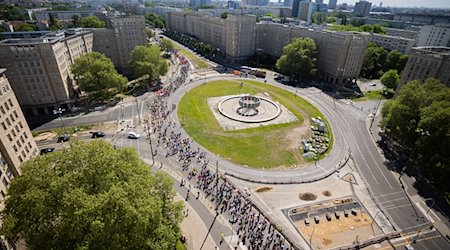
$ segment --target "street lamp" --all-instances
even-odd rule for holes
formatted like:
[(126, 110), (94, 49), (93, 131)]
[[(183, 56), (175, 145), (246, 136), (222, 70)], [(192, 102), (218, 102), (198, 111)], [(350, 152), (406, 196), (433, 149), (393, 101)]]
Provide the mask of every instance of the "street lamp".
[(151, 154), (152, 160), (151, 168), (153, 165), (154, 167), (154, 156), (156, 156), (156, 149), (154, 152), (153, 148), (151, 136), (151, 130), (149, 122), (149, 119), (146, 120), (147, 124), (147, 136), (149, 141)]
[(54, 115), (58, 114), (60, 119), (62, 128), (64, 129), (64, 133), (67, 134), (65, 126), (63, 121), (62, 116), (61, 114), (65, 111), (67, 110), (60, 108), (56, 109), (58, 110), (53, 110), (53, 114), (56, 114)]

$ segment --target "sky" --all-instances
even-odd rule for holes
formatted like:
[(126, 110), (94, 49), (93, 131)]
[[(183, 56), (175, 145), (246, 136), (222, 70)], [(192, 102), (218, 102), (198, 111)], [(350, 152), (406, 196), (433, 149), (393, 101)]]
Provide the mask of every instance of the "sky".
[[(450, 0), (365, 0), (369, 2), (371, 2), (373, 6), (374, 5), (378, 6), (380, 2), (383, 2), (383, 6), (398, 7), (416, 7), (439, 8), (450, 8)], [(338, 4), (343, 3), (351, 4), (353, 5), (358, 1), (356, 0), (338, 0), (337, 2)], [(329, 0), (323, 0), (323, 2), (327, 4)], [(278, 0), (269, 0), (272, 2), (278, 2)]]

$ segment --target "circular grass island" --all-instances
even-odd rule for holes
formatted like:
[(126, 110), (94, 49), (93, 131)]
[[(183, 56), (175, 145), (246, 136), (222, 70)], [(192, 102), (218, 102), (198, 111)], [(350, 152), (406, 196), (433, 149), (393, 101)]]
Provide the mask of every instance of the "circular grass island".
[[(307, 101), (283, 89), (256, 81), (242, 80), (221, 80), (209, 82), (193, 88), (182, 97), (178, 105), (178, 117), (182, 124), (185, 131), (198, 143), (211, 152), (216, 154), (223, 158), (247, 167), (268, 169), (297, 167), (310, 162), (302, 157), (301, 140), (310, 138), (311, 130), (310, 118), (320, 116), (330, 132), (328, 122), (320, 111)], [(233, 121), (220, 114), (218, 107), (219, 101), (234, 95), (253, 95), (269, 99), (282, 107), (280, 117), (270, 122), (249, 125), (245, 123)], [(330, 146), (327, 151), (331, 149), (333, 135), (329, 134)]]

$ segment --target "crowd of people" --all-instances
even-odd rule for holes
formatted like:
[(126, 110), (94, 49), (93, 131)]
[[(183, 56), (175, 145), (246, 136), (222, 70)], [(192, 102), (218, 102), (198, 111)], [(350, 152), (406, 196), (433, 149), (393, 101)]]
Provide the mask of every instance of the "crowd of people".
[(172, 157), (178, 160), (181, 172), (186, 176), (181, 181), (180, 186), (185, 186), (187, 190), (186, 201), (190, 199), (191, 188), (191, 184), (197, 189), (196, 200), (202, 194), (213, 203), (217, 212), (228, 218), (238, 236), (238, 243), (244, 244), (249, 249), (265, 249), (282, 250), (293, 249), (290, 244), (262, 213), (260, 213), (248, 198), (245, 193), (243, 193), (217, 171), (209, 167), (209, 163), (206, 152), (204, 152), (198, 147), (193, 146), (193, 142), (189, 137), (184, 138), (179, 130), (177, 124), (169, 119), (171, 113), (176, 110), (176, 106), (168, 104), (168, 96), (176, 90), (180, 85), (184, 83), (185, 79), (181, 79), (172, 83), (163, 90), (161, 95), (157, 95), (153, 103), (149, 105), (151, 120), (149, 131), (156, 137), (158, 147), (162, 148), (166, 158)]

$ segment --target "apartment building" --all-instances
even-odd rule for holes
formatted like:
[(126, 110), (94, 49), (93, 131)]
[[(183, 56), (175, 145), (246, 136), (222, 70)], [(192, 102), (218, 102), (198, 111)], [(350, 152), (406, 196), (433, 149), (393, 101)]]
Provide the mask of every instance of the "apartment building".
[(32, 135), (12, 88), (7, 78), (5, 73), (7, 70), (3, 68), (0, 68), (0, 177), (1, 181), (0, 186), (0, 204), (2, 204), (5, 198), (10, 181), (15, 177), (21, 174), (20, 167), (21, 163), (37, 155), (38, 153), (38, 149)]
[(283, 47), (290, 43), (295, 38), (310, 38), (315, 40), (318, 52), (317, 64), (318, 72), (318, 76), (328, 82), (335, 84), (341, 84), (348, 81), (354, 81), (359, 75), (367, 46), (369, 41), (368, 34), (347, 32), (336, 32), (325, 30), (316, 30), (298, 26), (291, 26), (269, 22), (261, 22), (256, 25), (256, 48), (261, 51), (275, 58), (281, 57), (283, 51)]
[(128, 64), (132, 50), (137, 46), (147, 44), (147, 38), (145, 26), (145, 18), (142, 16), (124, 16), (122, 17), (108, 17), (106, 21), (106, 28), (94, 30), (93, 46), (93, 50), (101, 53), (111, 59), (118, 71), (125, 74), (129, 74), (131, 72)]
[(92, 51), (93, 43), (93, 32), (90, 30), (86, 30), (79, 28), (54, 33), (50, 33), (38, 38), (22, 39), (9, 39), (0, 41), (0, 66), (8, 69), (6, 74), (22, 108), (25, 113), (34, 115), (49, 114), (56, 108), (61, 107), (69, 110), (73, 105), (74, 100), (78, 96), (77, 87), (70, 72), (70, 65), (74, 63), (74, 60), (83, 54)]
[(420, 47), (427, 46), (445, 46), (450, 47), (450, 24), (446, 24), (442, 23), (443, 24), (429, 25), (422, 26), (418, 35), (417, 40), (416, 46)]
[(401, 77), (400, 82), (397, 88), (396, 93), (397, 94), (403, 85), (408, 82), (414, 80), (418, 80), (422, 82), (429, 78), (434, 78), (438, 79), (443, 83), (450, 87), (450, 47), (434, 46), (427, 47), (414, 47), (411, 52), (409, 58), (403, 71)]
[(236, 62), (253, 55), (255, 51), (255, 34), (256, 16), (250, 15), (228, 15), (226, 19), (215, 17), (213, 17), (196, 12), (181, 13), (177, 12), (168, 13), (167, 28), (171, 31), (182, 33), (198, 39), (213, 46), (213, 47), (218, 48), (221, 54), (224, 54), (229, 61)]
[(386, 35), (393, 36), (404, 37), (402, 38), (416, 39), (418, 35), (419, 32), (415, 30), (409, 29), (400, 29), (384, 27), (383, 29), (386, 33)]
[(50, 20), (50, 16), (54, 17), (61, 21), (72, 21), (74, 16), (78, 16), (79, 19), (90, 16), (94, 16), (95, 10), (77, 10), (59, 11), (39, 10), (33, 12), (34, 15), (37, 21), (43, 21), (47, 22)]
[(415, 45), (416, 41), (415, 39), (406, 38), (397, 36), (392, 36), (374, 33), (370, 33), (370, 42), (372, 42), (379, 46), (383, 47), (389, 50), (397, 50), (402, 53), (405, 54), (409, 54), (411, 50), (411, 48)]
[(371, 9), (371, 3), (366, 1), (360, 0), (360, 1), (355, 3), (354, 12), (356, 16), (367, 17), (368, 17)]

